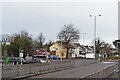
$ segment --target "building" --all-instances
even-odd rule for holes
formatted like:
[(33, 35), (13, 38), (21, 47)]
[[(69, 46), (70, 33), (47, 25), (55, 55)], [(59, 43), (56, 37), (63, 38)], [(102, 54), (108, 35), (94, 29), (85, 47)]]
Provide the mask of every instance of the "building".
[[(68, 54), (69, 52), (68, 56), (69, 58), (72, 57), (70, 58), (81, 57), (85, 57), (86, 55), (86, 54), (90, 53), (88, 54), (93, 53), (93, 46), (90, 46), (86, 45), (88, 46), (81, 45), (78, 43), (70, 43), (66, 44), (66, 42), (62, 41), (62, 46), (61, 45), (61, 41), (58, 41), (54, 43), (50, 48), (51, 54), (53, 51), (53, 54), (59, 56), (60, 58), (63, 57), (61, 58), (66, 58), (67, 52), (67, 47), (69, 47)], [(60, 48), (62, 47), (62, 49)]]
[(93, 47), (91, 46), (85, 45), (87, 46), (83, 46), (86, 48), (86, 53), (93, 53)]
[[(56, 55), (60, 57), (60, 58), (63, 57), (61, 58), (66, 58), (67, 54), (67, 47), (69, 47), (69, 52), (68, 50), (69, 54), (74, 54), (74, 47), (70, 44), (65, 43), (67, 42), (62, 41), (62, 46), (61, 45), (61, 41), (57, 41), (51, 46), (50, 47), (50, 51), (53, 52), (54, 50), (55, 54)], [(68, 55), (69, 58), (71, 55)], [(62, 49), (60, 48), (62, 47)]]
[(72, 44), (74, 48), (73, 47), (72, 52), (75, 53), (71, 55), (75, 55), (75, 57), (79, 57), (80, 49), (80, 44), (78, 43), (72, 43)]
[(85, 57), (86, 55), (86, 47), (85, 49), (84, 45), (80, 45), (79, 48), (79, 57)]

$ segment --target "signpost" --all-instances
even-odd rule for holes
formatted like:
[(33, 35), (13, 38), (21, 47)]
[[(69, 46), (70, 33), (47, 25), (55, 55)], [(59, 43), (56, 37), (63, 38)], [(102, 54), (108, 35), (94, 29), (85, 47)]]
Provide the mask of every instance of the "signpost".
[(22, 58), (23, 57), (23, 53), (20, 53), (20, 57)]
[(20, 53), (20, 54), (21, 66), (22, 64), (23, 53)]

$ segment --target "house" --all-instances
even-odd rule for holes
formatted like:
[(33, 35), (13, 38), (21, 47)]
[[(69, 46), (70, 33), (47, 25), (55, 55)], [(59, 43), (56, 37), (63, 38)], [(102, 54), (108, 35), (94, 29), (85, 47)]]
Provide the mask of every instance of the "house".
[(86, 48), (86, 53), (93, 53), (93, 47), (91, 46), (85, 45), (87, 46), (83, 46)]
[[(67, 48), (69, 47), (69, 51), (68, 52), (70, 53), (74, 53), (74, 49), (73, 51), (74, 48), (71, 44), (67, 43), (64, 41), (62, 41), (62, 47), (61, 45), (61, 41), (56, 41), (51, 47), (50, 45), (50, 49), (51, 53), (53, 51), (55, 51), (55, 54), (61, 58), (62, 56), (62, 58), (66, 58), (67, 54)], [(72, 55), (67, 55), (70, 56)], [(62, 48), (62, 49), (61, 50), (61, 48)]]
[[(68, 54), (69, 52), (68, 56), (69, 58), (72, 57), (72, 58), (79, 57), (85, 57), (87, 53), (93, 53), (93, 46), (90, 46), (86, 45), (88, 46), (81, 45), (78, 43), (67, 43), (63, 41), (62, 42), (62, 46), (61, 45), (61, 41), (59, 41), (55, 42), (50, 48), (50, 51), (56, 53), (53, 55), (56, 55), (60, 57), (60, 58), (63, 57), (61, 58), (66, 58), (67, 53), (67, 49), (69, 46), (69, 49)], [(62, 49), (60, 48), (62, 47)]]
[(84, 45), (80, 45), (79, 48), (79, 57), (85, 57), (86, 53), (86, 47), (85, 49)]
[(79, 43), (70, 43), (72, 44), (74, 48), (72, 49), (73, 51), (71, 52), (74, 52), (75, 57), (79, 57), (79, 51), (80, 47), (79, 49), (80, 45)]
[(74, 47), (76, 49), (72, 49), (74, 50), (74, 55), (75, 53), (76, 57), (85, 57), (87, 53), (88, 54), (89, 52), (89, 54), (93, 53), (93, 46), (87, 46), (89, 45), (83, 46), (85, 45), (81, 45), (78, 43), (71, 43)]

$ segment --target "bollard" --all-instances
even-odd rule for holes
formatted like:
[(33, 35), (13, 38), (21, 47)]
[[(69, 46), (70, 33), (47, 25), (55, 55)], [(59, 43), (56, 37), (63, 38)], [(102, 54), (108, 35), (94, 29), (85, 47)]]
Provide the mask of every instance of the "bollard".
[(18, 61), (16, 65), (19, 65)]
[(14, 65), (14, 62), (12, 62), (12, 65)]
[(22, 65), (23, 65), (22, 61), (21, 64)]

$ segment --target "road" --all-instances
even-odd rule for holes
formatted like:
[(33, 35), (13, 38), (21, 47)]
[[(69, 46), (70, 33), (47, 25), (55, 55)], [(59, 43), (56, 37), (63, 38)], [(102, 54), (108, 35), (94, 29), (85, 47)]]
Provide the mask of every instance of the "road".
[(57, 72), (45, 74), (37, 76), (31, 77), (32, 78), (80, 78), (86, 75), (100, 70), (106, 67), (117, 63), (94, 63), (96, 64), (91, 64), (87, 66), (84, 66), (80, 67), (67, 70), (65, 70)]
[(75, 60), (69, 60), (57, 61), (50, 63), (40, 64), (42, 63), (27, 64), (18, 66), (14, 65), (4, 65), (3, 68), (3, 78), (13, 78), (19, 76), (17, 77), (21, 76), (25, 76), (31, 74), (35, 75), (38, 74), (51, 72), (58, 71), (66, 69), (74, 68), (75, 67), (79, 67), (95, 63), (97, 61), (93, 60), (88, 59), (90, 60), (83, 60), (77, 59)]

